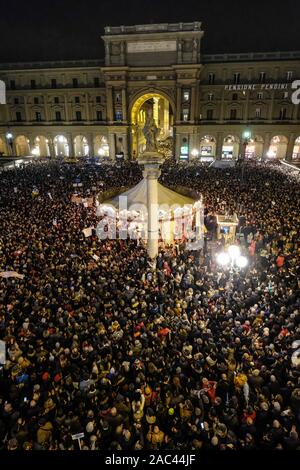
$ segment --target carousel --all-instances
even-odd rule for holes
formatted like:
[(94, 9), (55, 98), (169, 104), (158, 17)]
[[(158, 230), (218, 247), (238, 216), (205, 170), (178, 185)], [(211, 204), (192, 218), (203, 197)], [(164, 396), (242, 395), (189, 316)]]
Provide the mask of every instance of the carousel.
[(145, 126), (143, 130), (146, 142), (145, 151), (138, 157), (138, 162), (143, 168), (143, 179), (134, 187), (112, 198), (98, 204), (97, 213), (101, 220), (97, 227), (97, 234), (100, 239), (132, 238), (146, 241), (148, 254), (151, 259), (155, 259), (158, 253), (159, 244), (171, 244), (184, 240), (190, 242), (200, 240), (203, 226), (201, 217), (202, 201), (200, 195), (192, 195), (190, 191), (182, 187), (180, 193), (164, 186), (157, 181), (160, 175), (160, 166), (163, 161), (163, 157), (158, 150), (157, 137), (158, 129), (153, 118), (153, 111), (150, 106), (147, 110)]

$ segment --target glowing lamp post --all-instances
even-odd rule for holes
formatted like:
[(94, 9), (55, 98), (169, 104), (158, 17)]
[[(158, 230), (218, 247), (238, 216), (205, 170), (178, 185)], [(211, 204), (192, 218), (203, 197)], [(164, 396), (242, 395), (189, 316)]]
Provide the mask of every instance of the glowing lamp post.
[(248, 264), (248, 259), (244, 256), (241, 255), (241, 252), (239, 246), (235, 245), (231, 245), (230, 247), (229, 245), (227, 252), (222, 252), (217, 255), (217, 264), (223, 267), (225, 267), (231, 265), (231, 266), (232, 271), (236, 266), (239, 270), (245, 268)]

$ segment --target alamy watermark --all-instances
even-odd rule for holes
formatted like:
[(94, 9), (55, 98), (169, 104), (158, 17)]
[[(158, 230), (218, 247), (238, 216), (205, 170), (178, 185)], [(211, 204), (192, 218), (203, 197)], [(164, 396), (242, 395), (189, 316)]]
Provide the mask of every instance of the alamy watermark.
[(292, 94), (291, 97), (292, 103), (295, 105), (299, 105), (300, 103), (300, 80), (296, 80), (292, 82), (291, 88), (295, 90)]
[(162, 239), (168, 241), (173, 241), (185, 240), (198, 245), (204, 238), (204, 213), (201, 201), (198, 201), (194, 204), (188, 204), (184, 206), (163, 204), (164, 205), (152, 204), (149, 213), (147, 207), (143, 204), (131, 204), (129, 208), (126, 195), (118, 197), (118, 206), (106, 205), (98, 205), (96, 213), (101, 219), (97, 225), (96, 232), (99, 240), (134, 239)]

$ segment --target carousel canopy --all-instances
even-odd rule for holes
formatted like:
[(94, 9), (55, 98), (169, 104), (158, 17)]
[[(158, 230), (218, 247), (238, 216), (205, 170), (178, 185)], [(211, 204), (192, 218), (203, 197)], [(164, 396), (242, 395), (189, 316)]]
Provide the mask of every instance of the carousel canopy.
[[(119, 197), (123, 196), (127, 198), (127, 206), (128, 208), (133, 205), (140, 204), (147, 206), (147, 183), (146, 179), (142, 179), (136, 186), (125, 192), (117, 196), (110, 200), (104, 202), (102, 205), (111, 205), (117, 208), (119, 207)], [(192, 205), (194, 204), (196, 200), (189, 197), (184, 196), (178, 193), (163, 186), (162, 184), (158, 183), (158, 206), (166, 205), (171, 206), (175, 205), (179, 206)]]

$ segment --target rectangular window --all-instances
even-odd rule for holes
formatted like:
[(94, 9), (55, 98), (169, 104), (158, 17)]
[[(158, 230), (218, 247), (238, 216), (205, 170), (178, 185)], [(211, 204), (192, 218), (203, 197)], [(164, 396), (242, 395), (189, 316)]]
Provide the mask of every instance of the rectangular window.
[(30, 82), (31, 86), (31, 89), (35, 89), (36, 87), (36, 82), (33, 78)]
[(287, 109), (285, 108), (281, 108), (280, 110), (280, 114), (279, 118), (280, 120), (284, 120), (288, 117), (286, 115), (287, 113)]
[(183, 109), (182, 115), (182, 119), (185, 123), (186, 122), (189, 120), (189, 109)]
[(55, 104), (59, 104), (59, 97), (54, 97), (54, 102)]
[(236, 120), (237, 118), (237, 110), (235, 109), (231, 109), (230, 112), (230, 120)]
[(209, 93), (208, 96), (208, 101), (213, 101), (214, 96), (213, 93)]
[(234, 73), (234, 77), (233, 78), (234, 84), (239, 84), (240, 82), (240, 73)]
[(100, 87), (100, 81), (99, 77), (94, 77), (94, 86), (96, 87)]
[(102, 111), (100, 110), (98, 110), (96, 114), (97, 114), (97, 121), (102, 121)]
[(288, 99), (289, 95), (290, 94), (286, 91), (284, 92), (283, 93), (283, 99)]
[(232, 96), (232, 100), (235, 101), (238, 99), (238, 94), (236, 93), (235, 92)]
[(257, 99), (262, 100), (263, 98), (263, 92), (259, 92), (257, 95)]
[(266, 73), (264, 72), (260, 72), (259, 77), (259, 82), (261, 83), (265, 83), (266, 75)]
[(257, 118), (261, 118), (261, 108), (256, 108), (255, 113), (255, 117)]
[(287, 71), (286, 75), (287, 81), (291, 81), (293, 77), (293, 71)]
[(213, 73), (209, 73), (208, 78), (209, 85), (210, 84), (214, 84), (215, 80), (215, 74)]
[(80, 103), (80, 97), (76, 96), (75, 99), (75, 103), (78, 104)]
[(121, 93), (117, 93), (116, 92), (115, 97), (116, 102), (120, 103), (121, 101)]
[(101, 96), (96, 96), (96, 101), (97, 103), (101, 103)]
[(11, 90), (15, 90), (16, 89), (16, 85), (15, 80), (10, 80), (10, 88)]
[(81, 111), (76, 111), (76, 120), (78, 121), (82, 121), (82, 115)]
[(61, 113), (60, 111), (56, 111), (55, 114), (56, 121), (61, 121), (62, 120)]
[(188, 102), (189, 102), (190, 98), (190, 94), (189, 90), (184, 90), (183, 93), (183, 101)]
[(118, 121), (122, 121), (122, 111), (118, 110), (117, 110), (115, 114), (115, 120)]
[(36, 112), (35, 115), (36, 121), (41, 121), (42, 119), (42, 117), (41, 112)]
[(39, 104), (39, 97), (34, 97), (34, 104)]
[(55, 79), (51, 79), (51, 86), (53, 89), (57, 88), (57, 80)]
[(213, 120), (213, 111), (215, 110), (211, 109), (208, 109), (207, 112), (207, 120)]
[(77, 78), (73, 78), (72, 83), (73, 83), (73, 87), (76, 88), (78, 87), (78, 79)]
[(19, 104), (19, 98), (14, 98), (14, 104)]
[(21, 122), (22, 120), (22, 116), (21, 112), (16, 112), (16, 120), (17, 122)]

